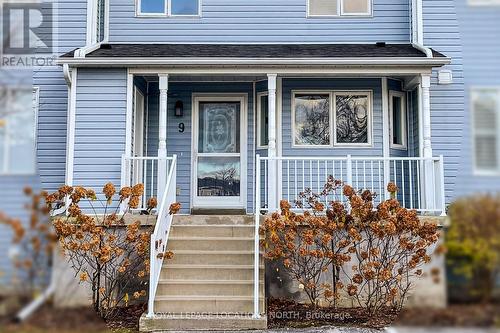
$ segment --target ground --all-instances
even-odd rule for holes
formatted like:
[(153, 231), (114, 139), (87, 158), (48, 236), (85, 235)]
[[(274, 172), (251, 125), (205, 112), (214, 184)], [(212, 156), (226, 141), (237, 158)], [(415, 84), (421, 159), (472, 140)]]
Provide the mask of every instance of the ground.
[[(424, 309), (414, 309), (404, 311), (395, 323), (394, 328), (378, 330), (369, 328), (360, 328), (356, 320), (340, 325), (336, 323), (329, 324), (324, 321), (302, 321), (301, 325), (315, 325), (319, 327), (299, 327), (282, 322), (281, 327), (274, 322), (274, 327), (264, 332), (268, 333), (296, 332), (301, 333), (372, 333), (384, 331), (391, 333), (424, 333), (428, 332), (443, 333), (471, 333), (490, 332), (500, 333), (499, 327), (500, 305), (453, 305), (448, 308), (440, 310)], [(88, 308), (56, 310), (49, 304), (38, 311), (25, 323), (21, 324), (12, 323), (8, 318), (0, 318), (0, 333), (7, 333), (137, 333), (137, 324), (138, 318), (143, 311), (145, 305), (138, 305), (122, 309), (116, 319), (107, 324), (94, 313), (92, 309)], [(256, 331), (253, 333), (265, 333), (262, 331)], [(272, 326), (273, 321), (269, 321)]]

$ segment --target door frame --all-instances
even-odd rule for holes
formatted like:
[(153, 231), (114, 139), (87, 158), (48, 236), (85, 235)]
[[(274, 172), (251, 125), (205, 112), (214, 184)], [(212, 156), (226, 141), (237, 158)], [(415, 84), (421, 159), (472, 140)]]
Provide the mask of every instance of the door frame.
[[(248, 133), (247, 129), (248, 125), (248, 93), (192, 93), (192, 119), (191, 158), (191, 198), (190, 203), (191, 209), (195, 208), (226, 209), (247, 209), (248, 163)], [(224, 197), (219, 198), (213, 197), (200, 201), (197, 195), (197, 163), (199, 120), (199, 106), (200, 102), (240, 102), (240, 190), (240, 198), (238, 202), (227, 203)]]

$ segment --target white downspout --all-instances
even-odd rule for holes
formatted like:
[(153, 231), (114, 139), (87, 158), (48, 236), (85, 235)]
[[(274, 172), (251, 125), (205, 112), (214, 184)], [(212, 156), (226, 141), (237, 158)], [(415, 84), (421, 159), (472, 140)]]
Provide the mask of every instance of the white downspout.
[(433, 58), (432, 50), (424, 46), (424, 35), (423, 12), (423, 0), (411, 0), (411, 13), (412, 31), (411, 42), (413, 47), (425, 53), (428, 58)]

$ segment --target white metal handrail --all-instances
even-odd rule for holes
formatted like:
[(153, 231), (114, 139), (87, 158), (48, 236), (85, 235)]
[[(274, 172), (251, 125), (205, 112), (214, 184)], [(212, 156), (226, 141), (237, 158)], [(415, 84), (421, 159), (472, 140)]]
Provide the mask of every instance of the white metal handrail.
[(154, 317), (154, 303), (163, 263), (163, 257), (167, 249), (167, 244), (173, 219), (173, 215), (170, 214), (170, 208), (171, 204), (176, 202), (176, 179), (177, 155), (172, 155), (171, 162), (166, 184), (165, 191), (158, 210), (157, 219), (154, 232), (151, 236), (150, 253), (150, 272), (149, 289), (148, 312), (148, 317)]
[[(427, 158), (421, 157), (353, 157), (349, 155), (344, 157), (258, 157), (256, 162), (259, 166), (256, 175), (259, 185), (259, 206), (261, 211), (267, 211), (270, 206), (268, 191), (269, 183), (268, 168), (273, 167), (277, 169), (279, 175), (278, 198), (285, 199), (294, 204), (301, 192), (308, 188), (317, 193), (321, 192), (328, 177), (331, 176), (352, 186), (357, 190), (367, 189), (377, 193), (376, 204), (390, 197), (385, 188), (390, 181), (394, 183), (400, 188), (397, 197), (403, 207), (416, 210), (421, 213), (428, 213), (445, 215), (444, 162), (443, 156)], [(346, 201), (341, 191), (335, 195), (324, 199), (328, 202), (334, 200)], [(279, 206), (274, 202), (274, 207)], [(299, 210), (296, 204), (295, 209)]]
[(140, 211), (147, 210), (147, 200), (151, 197), (157, 197), (160, 201), (162, 196), (158, 192), (158, 186), (157, 182), (161, 168), (162, 170), (162, 163), (164, 160), (165, 168), (164, 170), (166, 177), (169, 173), (173, 158), (171, 157), (155, 157), (135, 156), (135, 157), (123, 155), (122, 158), (122, 170), (121, 179), (122, 186), (129, 186), (141, 183), (144, 185), (144, 193), (140, 201), (138, 208), (133, 210)]

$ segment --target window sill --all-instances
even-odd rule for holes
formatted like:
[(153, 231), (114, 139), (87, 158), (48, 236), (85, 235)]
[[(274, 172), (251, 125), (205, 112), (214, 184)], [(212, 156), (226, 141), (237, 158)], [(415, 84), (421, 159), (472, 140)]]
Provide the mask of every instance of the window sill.
[(136, 14), (135, 16), (136, 18), (157, 19), (161, 18), (162, 19), (187, 19), (191, 20), (200, 19), (203, 17), (200, 15), (178, 15), (158, 14)]

